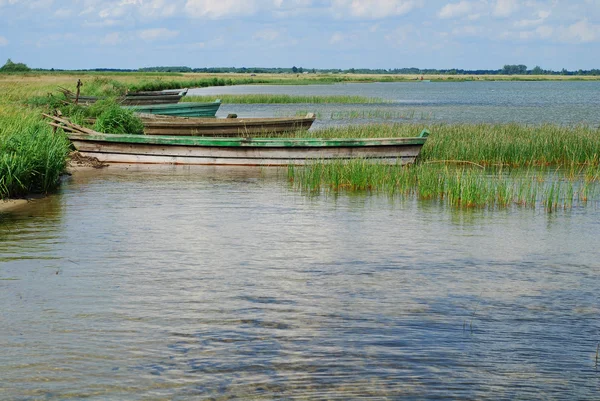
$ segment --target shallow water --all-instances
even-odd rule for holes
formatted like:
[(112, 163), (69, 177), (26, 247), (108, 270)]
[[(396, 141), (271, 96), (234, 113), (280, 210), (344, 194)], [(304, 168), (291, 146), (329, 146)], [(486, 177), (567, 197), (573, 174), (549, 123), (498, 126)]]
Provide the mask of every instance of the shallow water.
[(599, 339), (600, 214), (596, 206), (549, 213), (519, 208), (492, 211), (452, 209), (440, 203), (366, 194), (308, 196), (288, 187), (285, 170), (171, 166), (162, 168), (115, 168), (76, 174), (66, 179), (59, 194), (37, 201), (22, 211), (0, 216), (0, 399), (68, 399), (116, 400), (129, 399), (387, 399), (597, 399), (600, 375), (595, 366)]
[(199, 88), (189, 90), (188, 95), (252, 94), (277, 94), (319, 96), (335, 95), (380, 98), (393, 103), (371, 104), (281, 104), (274, 105), (252, 104), (223, 104), (216, 115), (222, 117), (235, 112), (241, 117), (261, 117), (293, 115), (298, 111), (311, 111), (319, 114), (315, 127), (336, 124), (373, 122), (373, 119), (340, 119), (338, 115), (355, 111), (376, 111), (389, 113), (395, 118), (381, 119), (374, 121), (476, 123), (501, 123), (512, 122), (532, 124), (551, 123), (600, 125), (600, 81), (577, 81), (573, 82), (555, 81), (519, 82), (507, 81), (469, 81), (465, 82), (428, 82), (368, 83), (369, 84), (353, 83), (326, 85), (252, 85), (221, 87)]

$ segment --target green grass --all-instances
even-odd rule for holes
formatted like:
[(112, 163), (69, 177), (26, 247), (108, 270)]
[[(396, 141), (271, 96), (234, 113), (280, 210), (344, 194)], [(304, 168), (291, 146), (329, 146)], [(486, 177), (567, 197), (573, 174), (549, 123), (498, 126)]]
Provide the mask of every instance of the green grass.
[(600, 181), (568, 180), (564, 175), (542, 170), (534, 171), (519, 169), (506, 172), (501, 169), (492, 171), (469, 167), (418, 165), (403, 166), (378, 164), (365, 159), (327, 163), (315, 162), (306, 166), (288, 168), (288, 178), (295, 188), (308, 193), (363, 191), (442, 202), (454, 208), (506, 208), (512, 206), (528, 207), (552, 212), (561, 209), (569, 209), (575, 206), (582, 206), (592, 199), (598, 201), (600, 193)]
[(117, 104), (113, 103), (104, 108), (98, 115), (92, 128), (96, 131), (100, 132), (116, 134), (144, 134), (144, 127), (140, 118), (136, 116), (132, 110), (122, 108)]
[(295, 134), (297, 136), (320, 138), (412, 137), (418, 135), (424, 127), (432, 131), (421, 153), (421, 160), (427, 162), (466, 162), (487, 166), (500, 165), (516, 167), (539, 166), (559, 166), (582, 165), (598, 166), (600, 162), (600, 129), (587, 126), (563, 126), (551, 124), (540, 125), (502, 124), (451, 124), (398, 123), (394, 124), (370, 124), (341, 126), (308, 131)]
[(21, 113), (0, 114), (0, 198), (9, 198), (21, 197), (31, 193), (46, 193), (53, 190), (58, 186), (60, 174), (64, 171), (69, 148), (69, 142), (65, 135), (59, 132), (53, 133), (51, 127), (42, 120), (41, 116), (33, 113)]
[(297, 103), (320, 104), (371, 104), (390, 103), (380, 98), (372, 98), (361, 96), (308, 96), (269, 94), (256, 94), (234, 95), (222, 94), (224, 95), (184, 96), (181, 101), (184, 102), (211, 102), (217, 99), (221, 99), (222, 103), (239, 104), (293, 104)]

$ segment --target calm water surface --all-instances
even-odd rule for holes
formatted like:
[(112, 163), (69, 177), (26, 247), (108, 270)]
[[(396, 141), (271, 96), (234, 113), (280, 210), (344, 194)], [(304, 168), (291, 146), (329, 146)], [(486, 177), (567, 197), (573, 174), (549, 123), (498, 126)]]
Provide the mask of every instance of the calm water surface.
[(600, 251), (598, 247), (600, 212), (592, 206), (549, 214), (520, 208), (498, 211), (454, 210), (438, 203), (373, 195), (307, 196), (289, 188), (284, 170), (198, 167), (112, 168), (68, 177), (59, 194), (33, 203), (29, 208), (0, 217), (0, 400), (77, 399), (106, 400), (271, 399), (490, 399), (599, 399), (600, 373), (596, 368), (596, 351), (600, 335)]
[(550, 81), (526, 82), (471, 81), (467, 82), (443, 82), (355, 83), (324, 85), (269, 85), (218, 87), (192, 89), (187, 94), (194, 95), (244, 94), (277, 94), (322, 96), (331, 95), (352, 96), (357, 95), (378, 98), (393, 102), (389, 104), (327, 104), (323, 105), (303, 104), (256, 105), (222, 104), (217, 116), (225, 116), (229, 113), (237, 113), (240, 117), (292, 115), (301, 110), (317, 112), (319, 116), (314, 127), (337, 124), (373, 122), (359, 119), (344, 120), (339, 117), (354, 111), (366, 112), (370, 111), (387, 112), (393, 116), (389, 121), (501, 123), (512, 122), (535, 124), (547, 123), (600, 125), (600, 81), (578, 81), (572, 82)]

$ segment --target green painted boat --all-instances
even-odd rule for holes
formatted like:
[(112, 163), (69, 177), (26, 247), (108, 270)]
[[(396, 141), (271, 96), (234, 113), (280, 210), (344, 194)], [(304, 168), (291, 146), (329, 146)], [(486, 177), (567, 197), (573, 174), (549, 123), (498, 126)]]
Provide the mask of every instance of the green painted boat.
[(424, 129), (418, 137), (400, 138), (340, 138), (334, 139), (312, 138), (226, 138), (187, 136), (104, 134), (76, 125), (65, 119), (47, 115), (52, 120), (51, 125), (62, 128), (67, 134), (74, 147), (84, 156), (97, 158), (100, 162), (115, 163), (226, 165), (275, 166), (300, 165), (317, 161), (329, 161), (360, 158), (373, 160), (381, 163), (402, 164), (414, 163), (430, 132)]
[[(135, 92), (129, 93), (117, 99), (120, 104), (124, 106), (135, 106), (146, 105), (167, 104), (178, 103), (182, 97), (186, 95), (188, 88), (178, 90), (153, 91)], [(102, 99), (94, 96), (86, 96), (80, 95), (78, 98), (75, 93), (65, 88), (59, 88), (60, 91), (63, 92), (68, 101), (84, 105), (93, 104)]]
[(188, 117), (214, 117), (221, 104), (220, 98), (212, 102), (205, 103), (197, 102), (188, 102), (172, 104), (159, 104), (130, 106), (123, 106), (124, 108), (132, 110), (139, 113), (147, 113), (151, 114), (175, 116)]

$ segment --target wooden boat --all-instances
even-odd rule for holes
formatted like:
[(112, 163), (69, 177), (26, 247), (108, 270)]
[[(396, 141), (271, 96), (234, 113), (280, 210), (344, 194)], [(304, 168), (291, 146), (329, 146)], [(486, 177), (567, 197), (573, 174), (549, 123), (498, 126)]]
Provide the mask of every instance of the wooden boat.
[(316, 119), (314, 113), (308, 113), (305, 117), (277, 118), (197, 118), (179, 117), (145, 114), (138, 114), (144, 125), (144, 134), (149, 135), (176, 135), (199, 136), (231, 136), (244, 137), (262, 135), (275, 135), (293, 131), (308, 130)]
[(221, 103), (220, 98), (215, 101), (206, 103), (196, 102), (186, 102), (174, 104), (160, 104), (131, 106), (123, 106), (126, 108), (133, 110), (134, 112), (152, 114), (188, 117), (214, 117)]
[[(125, 106), (147, 105), (164, 104), (174, 104), (179, 102), (181, 98), (187, 94), (188, 88), (180, 90), (172, 91), (146, 91), (129, 93), (116, 100)], [(80, 95), (78, 99), (78, 104), (92, 104), (98, 101), (99, 97), (89, 96), (82, 96)], [(75, 102), (76, 94), (64, 88), (58, 88), (64, 94), (70, 102)]]
[(405, 164), (414, 162), (426, 140), (429, 132), (424, 129), (418, 137), (406, 138), (348, 138), (332, 139), (310, 138), (214, 138), (187, 136), (162, 136), (110, 134), (101, 133), (76, 125), (65, 119), (46, 115), (53, 120), (50, 124), (64, 129), (75, 148), (84, 156), (97, 158), (100, 162), (115, 163), (183, 164), (214, 165), (282, 166), (293, 165), (300, 165), (316, 161), (328, 161), (344, 159), (363, 158), (373, 159), (383, 163), (392, 163)]

